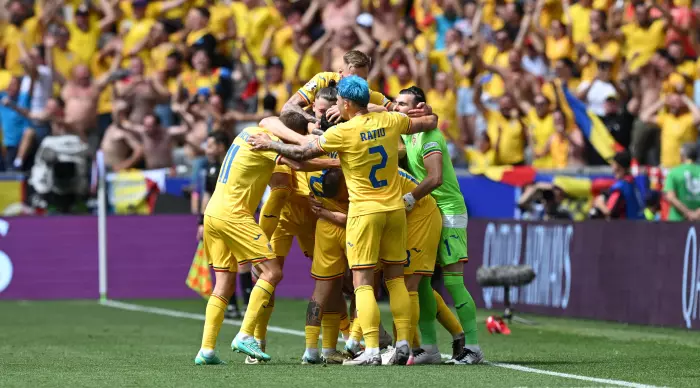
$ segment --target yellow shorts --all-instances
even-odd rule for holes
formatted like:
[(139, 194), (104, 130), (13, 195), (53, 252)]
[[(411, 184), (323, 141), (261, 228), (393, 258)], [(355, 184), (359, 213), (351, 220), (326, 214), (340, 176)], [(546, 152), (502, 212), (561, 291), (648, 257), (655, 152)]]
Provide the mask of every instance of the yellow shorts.
[(435, 266), (438, 248), (441, 239), (442, 223), (442, 216), (437, 208), (427, 217), (423, 217), (422, 219), (412, 220), (407, 224), (407, 243), (406, 248), (407, 262), (404, 268), (404, 275), (410, 275), (415, 274), (427, 276), (432, 276)]
[(203, 237), (204, 251), (210, 265), (216, 272), (236, 272), (239, 264), (251, 263), (255, 264), (275, 257), (268, 240), (262, 230), (252, 217), (244, 222), (235, 223), (208, 216), (204, 216), (204, 232)]
[(315, 229), (317, 217), (312, 213), (307, 199), (292, 195), (281, 211), (279, 222), (270, 240), (272, 249), (276, 256), (286, 257), (290, 251), (293, 238), (296, 236), (301, 249), (306, 257), (313, 258)]
[(374, 268), (380, 260), (390, 264), (402, 264), (406, 262), (406, 254), (405, 250), (407, 234), (406, 225), (406, 213), (404, 208), (392, 211), (375, 213), (348, 218), (346, 230), (346, 245), (348, 262), (351, 269)]
[(345, 273), (347, 268), (346, 249), (346, 229), (325, 220), (319, 219), (316, 227), (315, 240), (316, 244), (311, 269), (311, 277), (318, 280), (329, 280), (342, 277)]

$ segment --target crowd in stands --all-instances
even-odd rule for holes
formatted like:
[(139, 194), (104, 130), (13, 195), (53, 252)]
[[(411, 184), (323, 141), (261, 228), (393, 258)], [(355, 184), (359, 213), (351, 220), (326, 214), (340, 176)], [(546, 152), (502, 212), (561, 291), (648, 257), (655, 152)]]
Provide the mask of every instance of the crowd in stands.
[[(28, 171), (32, 165), (50, 165), (55, 153), (91, 156), (100, 148), (110, 170), (174, 168), (194, 176), (204, 163), (207, 134), (218, 130), (234, 135), (237, 128), (281, 111), (286, 101), (317, 72), (341, 70), (343, 53), (356, 48), (374, 58), (368, 80), (372, 88), (392, 99), (403, 89), (415, 84), (427, 91), (427, 102), (440, 117), (439, 128), (449, 141), (455, 165), (528, 165), (548, 169), (608, 164), (576, 122), (563, 94), (574, 96), (600, 118), (619, 145), (630, 150), (639, 164), (671, 168), (681, 163), (681, 145), (696, 142), (700, 99), (697, 12), (690, 0), (524, 0), (162, 0), (3, 0), (0, 29), (0, 110), (3, 156), (0, 170)], [(42, 144), (56, 152), (42, 152)]]

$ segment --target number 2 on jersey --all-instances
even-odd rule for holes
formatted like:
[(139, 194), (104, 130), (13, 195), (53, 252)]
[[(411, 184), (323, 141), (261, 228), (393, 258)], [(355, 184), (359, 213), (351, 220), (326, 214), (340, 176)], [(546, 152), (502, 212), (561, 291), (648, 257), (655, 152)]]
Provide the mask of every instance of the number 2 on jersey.
[(218, 182), (226, 184), (228, 180), (230, 170), (233, 161), (237, 153), (241, 146), (234, 144), (228, 151), (226, 155), (222, 164), (222, 168), (219, 175)]
[(378, 154), (382, 157), (379, 163), (372, 166), (369, 176), (369, 179), (374, 189), (375, 188), (380, 188), (388, 185), (388, 180), (378, 180), (376, 176), (377, 172), (387, 166), (388, 156), (383, 146), (375, 146), (368, 149), (370, 155), (374, 154)]

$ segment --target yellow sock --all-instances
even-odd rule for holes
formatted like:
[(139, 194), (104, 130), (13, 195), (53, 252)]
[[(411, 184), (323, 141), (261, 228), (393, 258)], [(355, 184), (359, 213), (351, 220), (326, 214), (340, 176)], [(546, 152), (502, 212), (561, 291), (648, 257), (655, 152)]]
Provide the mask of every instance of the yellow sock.
[(416, 348), (419, 347), (419, 341), (415, 343), (415, 339), (417, 334), (418, 323), (420, 314), (420, 309), (418, 295), (418, 291), (414, 292), (409, 292), (409, 294), (411, 305), (411, 322), (410, 335), (409, 337), (412, 348)]
[[(320, 335), (321, 327), (317, 326), (311, 326), (307, 325), (305, 328), (305, 340), (307, 349), (318, 349), (318, 340)], [(325, 341), (325, 335), (324, 338)]]
[(373, 286), (360, 286), (355, 289), (357, 312), (357, 320), (359, 321), (361, 330), (365, 340), (365, 347), (369, 349), (379, 348), (379, 334), (380, 312), (374, 294)]
[(271, 190), (269, 197), (263, 206), (260, 213), (259, 224), (261, 228), (267, 237), (270, 239), (276, 228), (279, 220), (281, 211), (285, 204), (290, 193), (288, 188), (284, 187), (279, 187)]
[(362, 330), (361, 328), (359, 319), (355, 318), (352, 323), (351, 330), (350, 339), (355, 340), (353, 341), (360, 342), (362, 339)]
[(338, 336), (340, 331), (340, 314), (335, 312), (324, 312), (322, 319), (322, 325), (321, 325), (323, 333), (322, 342), (322, 349), (336, 349), (337, 344), (338, 340)]
[(395, 338), (397, 345), (399, 341), (408, 341), (412, 339), (411, 332), (411, 322), (412, 318), (411, 301), (404, 280), (403, 276), (386, 280), (386, 285), (388, 290), (390, 302), (390, 308), (392, 313), (397, 334)]
[(437, 291), (433, 290), (437, 304), (437, 319), (442, 326), (453, 336), (460, 334), (464, 332), (462, 327), (459, 321), (452, 311), (448, 307), (441, 296)]
[(253, 337), (257, 320), (261, 317), (265, 306), (267, 306), (271, 298), (274, 291), (274, 286), (262, 279), (259, 279), (256, 283), (251, 293), (249, 302), (245, 316), (240, 329), (241, 333), (242, 333)]
[(266, 306), (264, 306), (260, 312), (260, 314), (256, 320), (254, 334), (255, 339), (260, 340), (265, 340), (268, 327), (270, 319), (274, 309), (274, 300), (270, 300)]
[(214, 350), (219, 332), (224, 319), (224, 314), (229, 303), (226, 299), (218, 295), (212, 294), (209, 299), (207, 304), (205, 316), (205, 321), (201, 348)]
[(339, 327), (340, 332), (342, 333), (344, 338), (349, 338), (351, 325), (352, 325), (352, 321), (350, 321), (347, 314), (343, 314), (340, 318)]

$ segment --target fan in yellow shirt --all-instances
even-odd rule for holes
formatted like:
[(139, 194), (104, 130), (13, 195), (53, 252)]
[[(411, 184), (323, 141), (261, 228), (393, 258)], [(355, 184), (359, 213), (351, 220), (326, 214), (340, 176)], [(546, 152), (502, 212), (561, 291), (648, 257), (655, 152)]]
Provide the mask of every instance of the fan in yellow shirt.
[(527, 119), (529, 134), (533, 149), (534, 155), (534, 159), (532, 163), (533, 167), (540, 168), (553, 168), (553, 163), (550, 152), (547, 152), (547, 145), (551, 135), (555, 133), (553, 116), (550, 110), (550, 103), (545, 96), (540, 94), (536, 96), (533, 101), (534, 107), (530, 107), (527, 111)]
[(281, 59), (284, 66), (284, 80), (291, 83), (293, 89), (295, 90), (302, 86), (304, 82), (313, 78), (313, 76), (322, 71), (321, 58), (321, 54), (330, 35), (326, 34), (315, 42), (312, 42), (311, 37), (305, 32), (294, 32), (289, 24), (280, 29), (275, 26), (271, 26), (267, 31), (265, 40), (263, 43), (263, 56), (268, 60), (275, 56)]
[(572, 39), (575, 44), (588, 43), (590, 36), (590, 23), (593, 0), (579, 0), (576, 4), (569, 6), (569, 0), (563, 2), (564, 6), (564, 10), (567, 18), (566, 23), (571, 26), (572, 34)]
[(560, 20), (553, 20), (550, 27), (550, 32), (547, 36), (545, 44), (546, 45), (545, 52), (547, 58), (551, 63), (557, 60), (565, 58), (571, 58), (573, 53), (573, 48), (574, 46), (566, 27)]
[(269, 95), (273, 96), (276, 100), (276, 107), (274, 111), (277, 115), (281, 112), (284, 105), (291, 95), (291, 84), (284, 79), (283, 76), (284, 68), (281, 59), (277, 57), (272, 57), (268, 62), (266, 72), (264, 87), (259, 89), (259, 95), (260, 99), (259, 104), (259, 112), (262, 113), (263, 109), (263, 99)]
[[(386, 94), (392, 97), (398, 96), (400, 91), (416, 84), (418, 74), (418, 70), (415, 58), (405, 46), (399, 42), (391, 46), (382, 59), (380, 66), (386, 81), (385, 90)], [(401, 63), (394, 69), (388, 64), (397, 56), (402, 59)]]
[(581, 81), (592, 81), (598, 72), (596, 58), (604, 58), (609, 62), (613, 63), (612, 75), (616, 75), (620, 64), (621, 46), (617, 41), (611, 39), (605, 26), (597, 22), (592, 22), (590, 28), (591, 42), (585, 45), (585, 55), (579, 56), (579, 65), (581, 69)]
[(664, 46), (668, 21), (665, 19), (652, 20), (649, 13), (650, 9), (643, 1), (635, 5), (635, 22), (623, 25), (620, 30), (625, 42), (624, 53), (627, 61), (631, 61), (630, 69), (635, 70), (644, 65), (652, 58), (656, 50)]
[[(490, 44), (485, 47), (483, 51), (482, 58), (484, 64), (503, 68), (507, 68), (509, 63), (508, 58), (512, 46), (506, 30), (502, 29), (495, 33), (495, 44)], [(497, 98), (501, 96), (505, 93), (505, 84), (501, 76), (494, 74), (491, 78), (485, 85), (483, 89), (491, 98)]]
[(661, 131), (661, 166), (667, 168), (674, 167), (681, 163), (680, 150), (683, 144), (696, 142), (698, 137), (698, 131), (697, 126), (700, 125), (700, 109), (684, 94), (673, 93), (653, 104), (640, 113), (640, 120), (646, 123), (657, 125)]
[(27, 50), (37, 44), (41, 43), (43, 26), (42, 25), (40, 16), (35, 16), (27, 18), (29, 11), (25, 3), (21, 1), (14, 0), (7, 3), (7, 7), (11, 22), (3, 26), (0, 37), (0, 47), (5, 51), (5, 57), (4, 68), (10, 71), (13, 76), (20, 76), (24, 75), (24, 69), (20, 62), (21, 53), (20, 46), (20, 41)]
[(452, 143), (457, 145), (458, 149), (462, 149), (462, 138), (456, 112), (457, 102), (453, 82), (447, 74), (443, 73), (436, 73), (434, 86), (426, 94), (426, 100), (428, 104), (432, 106), (434, 113), (439, 116), (438, 128), (443, 135)]
[(105, 14), (103, 18), (97, 22), (91, 19), (90, 9), (85, 5), (81, 5), (75, 10), (74, 21), (66, 24), (70, 34), (70, 40), (67, 47), (73, 52), (77, 54), (80, 60), (85, 63), (89, 63), (94, 54), (97, 52), (98, 42), (101, 34), (111, 28), (116, 19), (115, 13), (112, 8), (106, 6), (104, 10)]
[(69, 81), (72, 77), (73, 68), (79, 64), (87, 64), (88, 62), (82, 60), (78, 54), (69, 49), (68, 44), (70, 38), (70, 34), (68, 30), (65, 26), (58, 26), (51, 36), (55, 41), (52, 51), (53, 65), (58, 74)]

